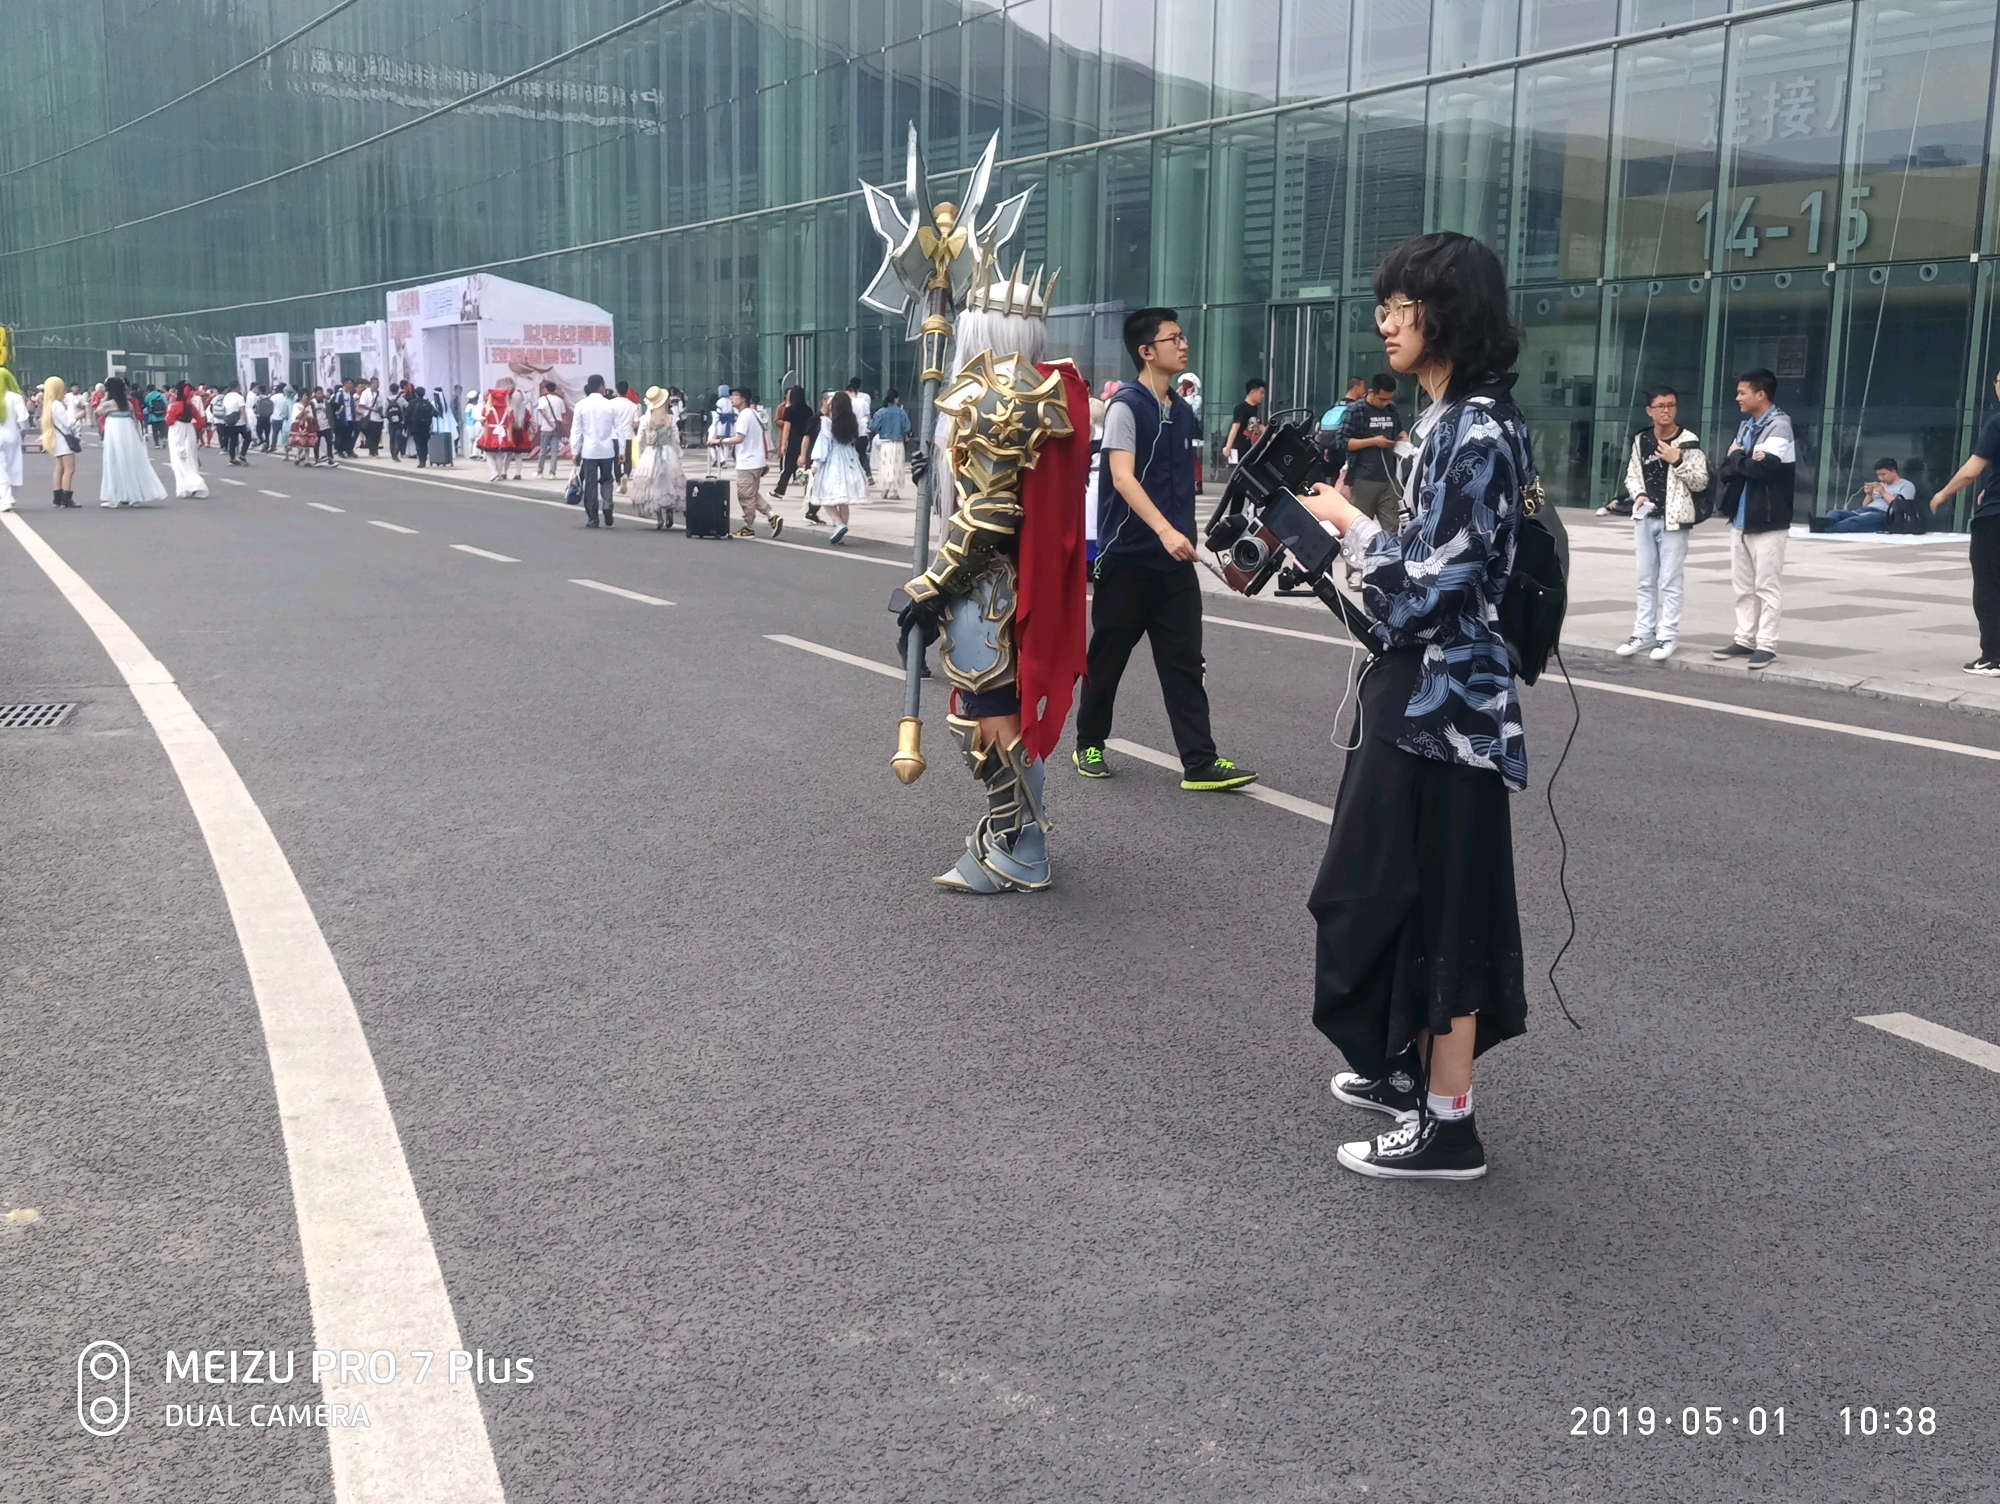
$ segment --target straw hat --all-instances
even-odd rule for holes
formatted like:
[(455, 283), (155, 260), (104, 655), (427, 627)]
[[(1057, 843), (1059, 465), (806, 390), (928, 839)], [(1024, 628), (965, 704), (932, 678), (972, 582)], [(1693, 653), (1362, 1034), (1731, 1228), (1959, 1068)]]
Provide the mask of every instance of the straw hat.
[(660, 407), (668, 401), (668, 394), (665, 389), (656, 385), (648, 388), (645, 395), (646, 405), (650, 408)]

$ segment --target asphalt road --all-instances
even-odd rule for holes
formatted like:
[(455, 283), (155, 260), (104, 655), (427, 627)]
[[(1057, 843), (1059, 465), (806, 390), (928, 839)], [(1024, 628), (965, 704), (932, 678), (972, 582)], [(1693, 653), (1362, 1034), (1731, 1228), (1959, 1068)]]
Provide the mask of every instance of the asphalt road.
[[(1590, 690), (1558, 794), (1581, 930), (1561, 973), (1576, 1032), (1539, 980), (1567, 928), (1543, 786), (1572, 714), (1559, 682), (1525, 695), (1534, 789), (1514, 802), (1531, 990), (1531, 1032), (1482, 1060), (1476, 1092), (1492, 1173), (1474, 1186), (1372, 1183), (1337, 1168), (1333, 1148), (1380, 1125), (1327, 1095), (1337, 1058), (1309, 1026), (1312, 927), (1302, 905), (1326, 834), (1311, 818), (1234, 796), (1194, 796), (1129, 756), (1099, 785), (1051, 769), (1056, 891), (981, 903), (932, 890), (978, 807), (932, 707), (930, 774), (908, 789), (888, 775), (897, 684), (769, 639), (777, 633), (891, 663), (890, 568), (824, 549), (697, 541), (499, 494), (463, 468), (443, 477), (210, 466), (211, 499), (100, 512), (91, 452), (73, 513), (30, 502), (22, 516), (131, 624), (221, 740), (298, 874), (365, 1026), (467, 1346), (534, 1358), (536, 1382), (481, 1391), (490, 1441), (510, 1500), (1857, 1501), (1996, 1498), (1995, 1074), (1853, 1021), (1896, 1010), (1999, 1041), (1992, 761)], [(60, 730), (0, 732), (0, 1202), (39, 1216), (0, 1223), (0, 1499), (329, 1501), (334, 1487), (319, 1432), (168, 1427), (160, 1355), (192, 1348), (312, 1349), (313, 1322), (266, 1047), (217, 875), (167, 757), (86, 626), (12, 538), (0, 538), (0, 699), (81, 702)], [(1221, 747), (1288, 795), (1331, 805), (1344, 650), (1295, 637), (1212, 628), (1208, 672)], [(1586, 678), (1996, 749), (2000, 723), (1799, 690), (1592, 668)], [(99, 1337), (134, 1353), (133, 1424), (101, 1440), (76, 1423), (76, 1353)], [(1116, 735), (1171, 747), (1149, 666), (1134, 660)], [(1842, 1407), (1933, 1409), (1935, 1435), (1843, 1436)], [(1301, 614), (1238, 601), (1210, 613), (1301, 630)], [(1719, 1436), (1678, 1434), (1685, 1407), (1718, 1407)], [(582, 578), (673, 602), (655, 605), (575, 585)]]

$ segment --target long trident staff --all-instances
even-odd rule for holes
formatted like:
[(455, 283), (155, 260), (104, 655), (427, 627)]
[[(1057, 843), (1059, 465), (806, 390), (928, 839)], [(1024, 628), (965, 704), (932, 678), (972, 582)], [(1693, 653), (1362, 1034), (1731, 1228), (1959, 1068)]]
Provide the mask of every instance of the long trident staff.
[[(891, 315), (908, 315), (907, 339), (921, 342), (920, 398), (912, 415), (917, 429), (917, 456), (913, 466), (918, 492), (913, 541), (913, 573), (920, 574), (930, 565), (930, 495), (949, 478), (933, 465), (934, 403), (945, 376), (944, 366), (955, 317), (972, 291), (977, 264), (992, 257), (1018, 228), (1031, 188), (999, 204), (981, 221), (997, 151), (997, 135), (990, 139), (976, 166), (963, 204), (931, 203), (915, 122), (909, 125), (907, 164), (901, 206), (890, 192), (864, 182), (861, 186), (872, 226), (885, 244), (885, 259), (859, 300), (866, 306)], [(927, 767), (921, 749), (921, 680), (926, 645), (906, 630), (901, 641), (906, 673), (905, 700), (892, 767), (900, 781), (913, 784)]]

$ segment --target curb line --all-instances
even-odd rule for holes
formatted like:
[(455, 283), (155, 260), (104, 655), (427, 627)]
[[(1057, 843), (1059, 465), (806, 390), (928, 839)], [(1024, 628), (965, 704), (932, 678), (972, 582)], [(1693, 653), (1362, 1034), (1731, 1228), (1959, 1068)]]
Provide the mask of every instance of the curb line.
[[(1645, 665), (1743, 681), (1747, 679), (1860, 696), (1894, 703), (1940, 709), (1989, 718), (2000, 718), (2000, 705), (1967, 700), (1944, 691), (1928, 694), (1886, 687), (1876, 680), (1797, 670), (1764, 669), (1752, 676), (1747, 670), (1677, 654), (1663, 665)], [(1629, 668), (1634, 660), (1619, 657), (1610, 649), (1584, 644), (1563, 644), (1563, 653), (1589, 663)]]

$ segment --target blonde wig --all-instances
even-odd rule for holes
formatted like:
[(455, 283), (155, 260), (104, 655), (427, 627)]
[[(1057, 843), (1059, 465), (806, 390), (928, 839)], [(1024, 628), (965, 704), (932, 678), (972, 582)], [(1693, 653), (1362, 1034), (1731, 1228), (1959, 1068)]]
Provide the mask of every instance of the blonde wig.
[(44, 453), (54, 454), (56, 450), (56, 431), (54, 417), (57, 407), (66, 397), (67, 387), (60, 377), (51, 376), (44, 381), (41, 420), (42, 445)]

